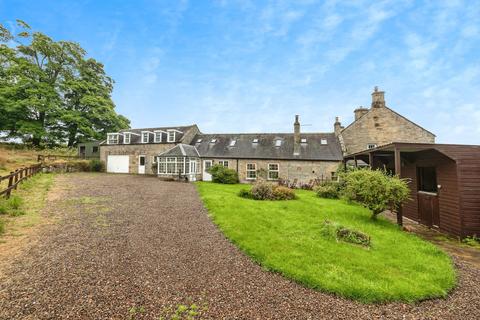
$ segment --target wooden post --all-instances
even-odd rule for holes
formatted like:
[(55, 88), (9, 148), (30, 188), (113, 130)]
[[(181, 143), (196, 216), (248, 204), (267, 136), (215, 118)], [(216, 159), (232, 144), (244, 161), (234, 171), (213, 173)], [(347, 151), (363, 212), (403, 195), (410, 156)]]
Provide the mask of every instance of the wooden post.
[(15, 185), (14, 189), (16, 190), (17, 189), (17, 185), (16, 185), (18, 181), (18, 169), (16, 169), (14, 173), (15, 173), (14, 180)]
[(355, 168), (358, 168), (358, 164), (356, 156), (354, 156), (354, 162)]
[[(395, 175), (396, 174), (400, 179), (401, 175), (401, 154), (399, 149), (395, 148), (394, 151)], [(403, 219), (402, 206), (400, 206), (397, 210), (397, 224), (400, 226), (404, 225), (403, 224)]]
[(371, 151), (369, 154), (369, 165), (372, 170), (373, 168), (373, 154)]
[(14, 172), (10, 172), (10, 175), (8, 185), (8, 189), (5, 196), (6, 196), (7, 200), (10, 196), (11, 192), (11, 188), (13, 184), (13, 176)]

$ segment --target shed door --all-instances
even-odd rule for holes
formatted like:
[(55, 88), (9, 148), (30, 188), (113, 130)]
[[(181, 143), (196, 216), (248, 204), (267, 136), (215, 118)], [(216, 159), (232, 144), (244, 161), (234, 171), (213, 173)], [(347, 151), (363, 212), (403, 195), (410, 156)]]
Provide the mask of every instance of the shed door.
[(129, 173), (129, 156), (127, 155), (108, 155), (107, 158), (107, 172), (114, 173)]
[(418, 195), (418, 213), (420, 222), (428, 226), (439, 226), (440, 222), (439, 212), (438, 193), (436, 173), (436, 167), (417, 167)]

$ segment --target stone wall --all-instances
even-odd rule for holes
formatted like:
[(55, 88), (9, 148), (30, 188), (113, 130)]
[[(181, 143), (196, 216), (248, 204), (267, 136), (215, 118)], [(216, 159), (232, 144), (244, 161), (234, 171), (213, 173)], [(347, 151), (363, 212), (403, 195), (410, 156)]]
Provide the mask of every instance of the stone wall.
[[(240, 159), (208, 159), (213, 161), (213, 165), (218, 164), (220, 160), (227, 160), (229, 169), (238, 170), (240, 182), (245, 183), (253, 181), (246, 179), (246, 169), (247, 163), (256, 163), (257, 170), (263, 169), (267, 174), (268, 168), (268, 164), (275, 163), (279, 165), (279, 176), (281, 179), (293, 181), (297, 179), (298, 182), (307, 183), (311, 180), (318, 179), (329, 180), (332, 176), (332, 172), (336, 172), (340, 162), (336, 161), (309, 161), (287, 160)], [(202, 160), (202, 173), (203, 171), (203, 159)]]
[(156, 174), (156, 172), (152, 172), (153, 157), (158, 155), (163, 152), (166, 151), (175, 146), (175, 143), (160, 143), (156, 144), (145, 144), (115, 145), (100, 145), (100, 160), (104, 161), (107, 167), (107, 155), (129, 155), (129, 173), (138, 173), (139, 155), (146, 155), (145, 172), (147, 174)]
[(378, 146), (394, 142), (435, 143), (435, 136), (431, 133), (401, 116), (390, 109), (386, 107), (372, 107), (370, 111), (341, 131), (341, 135), (346, 149), (346, 153), (350, 154), (365, 150), (368, 144), (375, 144)]

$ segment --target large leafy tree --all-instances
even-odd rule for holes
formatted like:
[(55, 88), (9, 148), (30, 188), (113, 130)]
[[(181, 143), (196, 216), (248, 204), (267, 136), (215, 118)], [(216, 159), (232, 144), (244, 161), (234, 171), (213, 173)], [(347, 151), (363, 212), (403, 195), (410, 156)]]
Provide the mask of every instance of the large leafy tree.
[(115, 112), (115, 106), (111, 98), (113, 81), (106, 75), (102, 64), (94, 60), (85, 58), (86, 53), (77, 43), (65, 41), (55, 41), (40, 32), (32, 32), (29, 26), (22, 21), (17, 21), (22, 31), (13, 36), (7, 29), (0, 25), (0, 130), (6, 132), (8, 137), (15, 137), (31, 143), (35, 146), (67, 143), (70, 147), (82, 140), (103, 138), (106, 132), (128, 127), (129, 121)]

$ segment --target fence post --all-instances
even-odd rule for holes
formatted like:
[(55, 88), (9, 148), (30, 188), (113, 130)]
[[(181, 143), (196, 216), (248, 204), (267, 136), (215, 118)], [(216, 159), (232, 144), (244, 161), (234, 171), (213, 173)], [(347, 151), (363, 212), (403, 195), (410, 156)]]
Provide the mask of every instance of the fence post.
[(8, 183), (8, 189), (5, 195), (6, 198), (8, 199), (10, 197), (11, 191), (11, 187), (13, 184), (13, 176), (14, 172), (10, 172), (10, 175)]
[(18, 181), (18, 171), (20, 170), (16, 169), (14, 173), (15, 173), (14, 180), (15, 185), (14, 189), (16, 190), (17, 189), (17, 185), (16, 185)]

